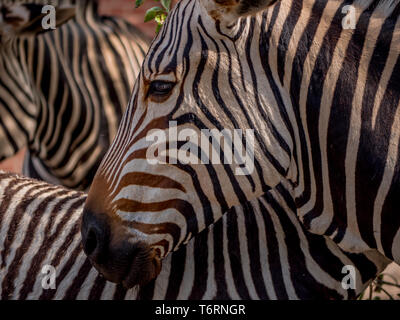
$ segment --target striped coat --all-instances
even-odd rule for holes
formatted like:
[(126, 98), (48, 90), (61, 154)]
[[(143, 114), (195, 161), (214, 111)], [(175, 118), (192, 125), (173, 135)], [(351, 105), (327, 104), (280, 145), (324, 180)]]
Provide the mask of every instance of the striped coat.
[[(292, 186), (296, 214), (305, 229), (314, 234), (327, 236), (348, 253), (362, 253), (375, 251), (400, 264), (400, 165), (400, 40), (400, 0), (272, 0), (254, 1), (182, 0), (171, 11), (160, 33), (152, 43), (135, 86), (132, 99), (122, 120), (117, 136), (103, 160), (88, 194), (83, 217), (82, 232), (85, 251), (95, 266), (111, 281), (123, 281), (132, 286), (157, 275), (159, 261), (186, 241), (217, 222), (233, 207), (255, 200), (283, 183)], [(215, 150), (224, 150), (211, 159), (209, 143), (203, 144), (202, 133), (213, 131), (222, 134), (247, 130), (253, 134), (235, 141), (234, 151), (243, 152), (244, 139), (247, 146), (242, 160), (249, 160), (245, 171), (239, 161), (226, 161), (226, 154), (232, 154), (232, 144), (226, 149), (221, 139), (211, 147)], [(128, 274), (125, 267), (128, 263), (134, 267)], [(233, 140), (226, 134), (223, 140)]]
[[(342, 299), (355, 298), (376, 275), (382, 271), (388, 261), (375, 253), (359, 254), (345, 254), (329, 239), (311, 234), (304, 230), (296, 217), (294, 204), (289, 190), (282, 186), (242, 208), (234, 208), (217, 223), (194, 238), (176, 252), (172, 253), (164, 260), (161, 272), (156, 280), (145, 286), (128, 290), (107, 281), (94, 269), (81, 248), (80, 222), (86, 194), (11, 174), (0, 172), (0, 299), (198, 299)], [(355, 266), (355, 289), (344, 290), (341, 282), (346, 274), (341, 272), (344, 265)], [(55, 267), (55, 288), (44, 289), (42, 283), (48, 284), (46, 266)]]
[(24, 166), (24, 174), (53, 183), (80, 189), (88, 188), (96, 171), (100, 161), (116, 133), (121, 116), (128, 103), (132, 88), (144, 56), (148, 48), (148, 39), (133, 26), (121, 19), (102, 17), (97, 14), (97, 2), (93, 0), (76, 1), (62, 0), (42, 0), (28, 8), (31, 15), (37, 14), (44, 4), (53, 4), (56, 8), (57, 18), (65, 6), (75, 8), (75, 17), (54, 30), (32, 35), (34, 25), (14, 36), (7, 28), (7, 21), (12, 26), (12, 18), (25, 8), (21, 3), (33, 1), (5, 1), (0, 4), (4, 9), (1, 18), (6, 24), (0, 27), (0, 34), (5, 32), (0, 47), (0, 160), (12, 156), (22, 148), (27, 147), (28, 153)]

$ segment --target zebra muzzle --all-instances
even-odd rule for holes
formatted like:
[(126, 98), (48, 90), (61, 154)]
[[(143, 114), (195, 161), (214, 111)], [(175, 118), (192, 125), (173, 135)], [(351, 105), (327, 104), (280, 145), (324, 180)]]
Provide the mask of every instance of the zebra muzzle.
[[(112, 227), (106, 215), (96, 214), (85, 208), (82, 220), (81, 235), (82, 233), (82, 245), (85, 253), (94, 267), (109, 281), (122, 284), (126, 288), (131, 288), (137, 285), (144, 285), (157, 277), (161, 270), (161, 259), (154, 249), (142, 241), (134, 241), (126, 235), (121, 232), (111, 232)], [(112, 238), (111, 234), (115, 235)]]
[(137, 250), (138, 250), (133, 259), (130, 267), (127, 269), (128, 271), (123, 280), (122, 284), (126, 289), (131, 288), (137, 285), (141, 286), (145, 285), (157, 277), (161, 270), (161, 260), (154, 251), (147, 246), (144, 246)]

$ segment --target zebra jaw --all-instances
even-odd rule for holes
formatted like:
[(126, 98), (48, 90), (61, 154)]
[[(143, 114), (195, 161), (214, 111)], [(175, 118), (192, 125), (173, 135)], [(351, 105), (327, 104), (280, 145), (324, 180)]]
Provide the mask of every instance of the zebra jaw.
[(82, 241), (82, 246), (85, 253), (94, 267), (109, 281), (121, 284), (126, 288), (131, 288), (137, 285), (144, 285), (157, 277), (161, 270), (161, 257), (159, 249), (156, 249), (144, 242), (127, 236), (123, 229), (116, 226), (110, 218), (104, 214), (96, 214), (86, 206), (83, 213), (81, 229)]
[[(117, 263), (110, 267), (108, 263), (100, 264), (94, 261), (89, 257), (92, 264), (103, 277), (107, 280), (114, 283), (121, 284), (126, 290), (137, 286), (144, 286), (156, 278), (160, 273), (162, 265), (161, 259), (158, 255), (155, 250), (145, 245), (140, 244), (140, 248), (134, 249), (134, 252), (130, 256), (128, 264), (123, 262), (121, 264)], [(108, 259), (112, 261), (114, 259)]]
[(161, 270), (162, 264), (160, 257), (157, 254), (155, 250), (151, 249), (144, 253), (145, 257), (141, 258), (136, 257), (133, 262), (121, 284), (127, 289), (131, 288), (137, 285), (142, 286), (147, 284), (158, 276)]

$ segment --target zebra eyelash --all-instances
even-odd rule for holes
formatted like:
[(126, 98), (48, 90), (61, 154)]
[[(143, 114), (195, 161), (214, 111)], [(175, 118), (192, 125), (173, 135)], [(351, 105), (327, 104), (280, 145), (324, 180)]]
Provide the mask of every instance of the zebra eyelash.
[(172, 92), (176, 84), (175, 82), (158, 80), (156, 80), (151, 82), (148, 88), (146, 96), (148, 98), (155, 102), (162, 102), (168, 99)]

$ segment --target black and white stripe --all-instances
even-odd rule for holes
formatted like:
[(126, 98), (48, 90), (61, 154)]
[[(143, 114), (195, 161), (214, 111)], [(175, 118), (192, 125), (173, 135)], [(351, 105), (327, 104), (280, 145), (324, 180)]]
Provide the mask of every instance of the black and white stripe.
[(22, 35), (13, 37), (11, 41), (0, 43), (0, 160), (13, 155), (22, 148), (27, 147), (28, 151), (24, 167), (24, 174), (50, 182), (74, 188), (85, 189), (89, 187), (100, 161), (115, 135), (122, 115), (128, 103), (132, 88), (148, 46), (148, 39), (133, 26), (121, 19), (99, 16), (97, 12), (97, 4), (96, 0), (74, 1), (62, 0), (58, 1), (41, 0), (39, 1), (6, 1), (0, 5), (8, 9), (24, 3), (51, 4), (57, 8), (72, 7), (76, 8), (76, 17), (55, 30), (33, 35)]
[[(293, 186), (296, 213), (306, 229), (315, 234), (328, 236), (346, 252), (359, 253), (374, 250), (400, 263), (399, 177), (400, 103), (399, 77), (400, 73), (400, 5), (398, 0), (299, 0), (263, 1), (269, 7), (249, 16), (239, 8), (253, 1), (242, 0), (235, 3), (206, 0), (181, 0), (170, 14), (163, 29), (152, 44), (135, 87), (132, 100), (122, 120), (117, 136), (98, 171), (86, 202), (83, 228), (84, 244), (88, 235), (100, 225), (111, 230), (105, 238), (100, 232), (95, 238), (111, 253), (106, 265), (98, 261), (101, 255), (95, 246), (86, 251), (95, 265), (111, 279), (133, 279), (114, 267), (123, 262), (118, 259), (122, 247), (135, 251), (139, 248), (154, 260), (145, 263), (131, 255), (131, 263), (146, 264), (150, 278), (158, 271), (151, 267), (187, 240), (218, 221), (230, 208), (258, 198), (283, 183)], [(153, 128), (171, 133), (170, 121), (177, 121), (177, 130), (191, 129), (198, 133), (203, 129), (253, 129), (255, 137), (254, 154), (254, 170), (250, 175), (236, 176), (234, 165), (150, 164), (146, 155), (152, 144), (145, 138)], [(355, 11), (355, 29), (345, 29), (342, 25), (345, 5), (352, 5)], [(169, 141), (168, 150), (172, 155), (175, 141)]]
[[(85, 194), (12, 174), (0, 172), (0, 299), (189, 299), (342, 299), (355, 298), (376, 275), (381, 272), (388, 262), (385, 258), (372, 252), (365, 254), (345, 254), (329, 239), (309, 233), (301, 226), (294, 212), (295, 206), (290, 192), (282, 186), (259, 199), (240, 208), (235, 208), (214, 225), (197, 236), (165, 259), (161, 272), (156, 280), (145, 286), (128, 290), (107, 281), (93, 268), (81, 248), (79, 229)], [(355, 266), (356, 272), (356, 290), (342, 289), (343, 265)], [(46, 274), (42, 273), (42, 268), (48, 264), (56, 269), (56, 289), (43, 289), (42, 282)]]

